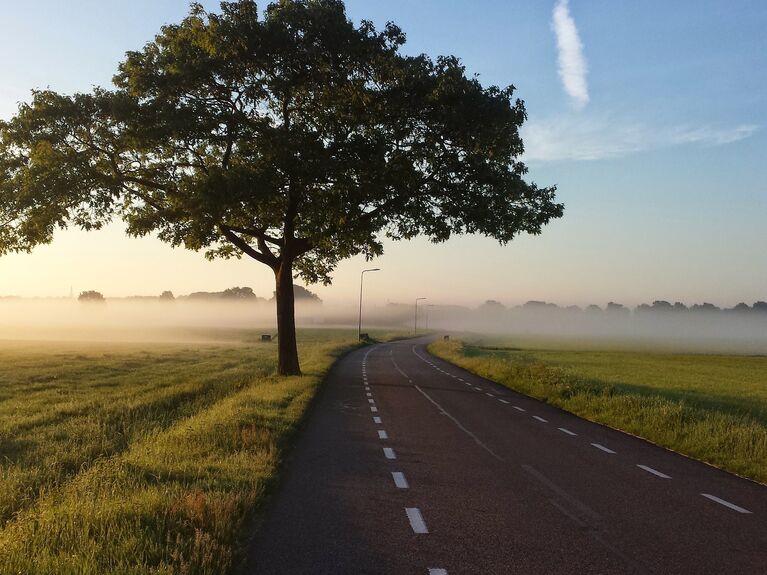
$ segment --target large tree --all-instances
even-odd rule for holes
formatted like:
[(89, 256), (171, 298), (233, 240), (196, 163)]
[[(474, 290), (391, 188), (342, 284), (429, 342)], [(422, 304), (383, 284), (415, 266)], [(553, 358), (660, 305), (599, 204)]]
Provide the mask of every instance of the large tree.
[(196, 3), (181, 24), (165, 26), (142, 50), (128, 52), (113, 80), (114, 87), (70, 96), (38, 90), (10, 121), (0, 123), (0, 252), (29, 250), (52, 239), (55, 229), (72, 225), (95, 230), (118, 216), (125, 221), (129, 235), (155, 234), (167, 243), (205, 252), (208, 258), (248, 256), (271, 268), (275, 274), (280, 374), (300, 374), (295, 337), (293, 278), (330, 283), (330, 274), (340, 260), (360, 254), (370, 258), (382, 254), (382, 238), (404, 239), (421, 234), (438, 243), (461, 233), (479, 233), (506, 243), (522, 232), (538, 234), (548, 221), (561, 216), (564, 207), (555, 202), (555, 187), (545, 188), (526, 182), (519, 129), (526, 116), (523, 102), (514, 98), (514, 87), (483, 87), (476, 77), (468, 77), (457, 57), (403, 56), (404, 33), (391, 23), (378, 32), (370, 22), (351, 23), (341, 0), (282, 0), (259, 12), (254, 1), (222, 2), (220, 13), (209, 13)]

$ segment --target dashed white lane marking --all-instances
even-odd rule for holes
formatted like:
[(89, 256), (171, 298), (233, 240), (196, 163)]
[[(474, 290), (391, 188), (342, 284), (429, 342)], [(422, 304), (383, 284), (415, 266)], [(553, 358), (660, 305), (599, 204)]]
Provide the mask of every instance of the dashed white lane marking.
[(450, 414), (439, 404), (434, 400), (417, 385), (414, 385), (415, 389), (419, 391), (424, 397), (439, 409), (440, 413), (447, 417), (461, 430), (474, 440), (476, 444), (485, 450), (498, 460), (505, 461), (483, 443), (479, 439), (479, 438), (467, 429), (454, 417)]
[(559, 430), (568, 435), (573, 436), (577, 436), (577, 434), (565, 428), (560, 427)]
[(428, 530), (424, 521), (421, 513), (418, 508), (405, 508), (406, 513), (410, 523), (411, 527), (416, 534), (427, 534)]
[(378, 430), (378, 433), (379, 439), (388, 439), (388, 435), (386, 431), (384, 430)]
[(596, 443), (591, 443), (591, 445), (600, 450), (609, 454), (615, 454), (616, 452), (600, 444)]
[(396, 455), (393, 449), (389, 447), (384, 447), (383, 450), (385, 457), (392, 460), (396, 459)]
[(401, 472), (392, 472), (392, 476), (396, 487), (400, 489), (408, 489), (409, 485), (403, 473)]
[(498, 401), (500, 401), (500, 402), (505, 404), (509, 404), (510, 402), (504, 399), (500, 399), (499, 397)]
[(513, 408), (521, 412), (525, 412), (526, 410), (518, 406), (514, 405)]
[(481, 391), (482, 389), (481, 387), (477, 386), (475, 386), (474, 389), (478, 391)]
[(539, 416), (532, 416), (533, 418), (541, 422), (545, 423), (549, 422), (547, 420)]
[(637, 468), (638, 467), (648, 472), (661, 478), (667, 479), (671, 479), (671, 476), (667, 475), (648, 466), (640, 464), (637, 464)]
[(371, 394), (370, 392), (365, 395), (368, 397), (372, 397), (372, 392)]
[(376, 416), (377, 417), (373, 417), (373, 419), (374, 423), (379, 424), (381, 424), (382, 423), (381, 418)]
[(375, 400), (371, 398), (372, 399), (368, 399), (368, 401), (370, 404), (374, 404), (375, 402)]
[(438, 568), (429, 568), (428, 571), (428, 575), (448, 575), (448, 573), (446, 569)]
[(492, 398), (493, 397), (495, 397), (494, 394), (487, 392), (485, 392), (486, 395)]
[(743, 514), (751, 514), (752, 512), (746, 509), (715, 496), (710, 494), (705, 493), (701, 493), (701, 495), (711, 500), (729, 508)]
[(370, 408), (371, 412), (375, 413), (378, 412), (378, 408), (374, 406), (371, 406)]

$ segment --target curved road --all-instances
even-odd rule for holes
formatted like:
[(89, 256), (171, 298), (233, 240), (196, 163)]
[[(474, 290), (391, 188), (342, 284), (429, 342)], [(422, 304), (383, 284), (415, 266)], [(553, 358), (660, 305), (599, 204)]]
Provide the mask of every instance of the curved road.
[(353, 352), (337, 363), (318, 397), (249, 555), (248, 573), (267, 574), (514, 574), (612, 574), (631, 573), (684, 574), (767, 574), (767, 488), (736, 477), (622, 433), (582, 419), (471, 374), (425, 352), (425, 338), (372, 346)]

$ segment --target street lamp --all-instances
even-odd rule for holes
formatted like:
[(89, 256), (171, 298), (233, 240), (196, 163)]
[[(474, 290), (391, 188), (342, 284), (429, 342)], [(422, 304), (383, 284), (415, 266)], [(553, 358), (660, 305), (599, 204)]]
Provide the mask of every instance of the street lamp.
[(362, 309), (363, 285), (364, 273), (371, 272), (380, 271), (380, 268), (373, 268), (361, 271), (360, 287), (359, 310), (358, 336), (358, 341), (361, 340), (361, 329)]
[(424, 297), (420, 297), (422, 298), (416, 298), (415, 303), (415, 310), (414, 331), (414, 335), (418, 336), (417, 335), (417, 321), (418, 315), (417, 317), (418, 309), (418, 302), (424, 300), (428, 299)]

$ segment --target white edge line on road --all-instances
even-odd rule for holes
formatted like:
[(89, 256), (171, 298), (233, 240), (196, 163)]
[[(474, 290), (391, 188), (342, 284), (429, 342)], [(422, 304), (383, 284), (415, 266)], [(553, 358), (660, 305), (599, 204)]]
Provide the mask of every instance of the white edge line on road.
[(388, 435), (386, 431), (384, 430), (378, 430), (378, 433), (379, 439), (388, 439)]
[(518, 406), (514, 405), (513, 408), (521, 412), (525, 412), (526, 410)]
[(428, 530), (424, 521), (421, 513), (418, 508), (405, 508), (406, 513), (413, 531), (417, 534), (427, 534)]
[(373, 417), (373, 419), (374, 423), (379, 424), (381, 424), (382, 423), (381, 418), (376, 416), (377, 417)]
[(736, 511), (740, 513), (747, 514), (751, 514), (752, 512), (746, 509), (731, 503), (713, 495), (705, 493), (701, 493), (701, 495), (711, 500), (720, 504)]
[(400, 489), (408, 489), (409, 485), (404, 475), (404, 473), (400, 472), (392, 472), (392, 476), (396, 487)]
[(384, 447), (383, 450), (384, 454), (387, 459), (396, 459), (396, 455), (393, 449), (389, 447)]
[(667, 475), (648, 466), (640, 464), (637, 464), (637, 467), (646, 471), (661, 478), (667, 479), (671, 479), (671, 476)]
[(565, 428), (559, 427), (558, 429), (564, 433), (569, 435), (572, 436), (577, 436), (577, 434)]
[(371, 406), (370, 408), (371, 412), (375, 413), (378, 412), (378, 408), (375, 406)]
[(591, 443), (592, 446), (600, 450), (609, 454), (615, 454), (616, 452), (600, 444), (596, 443)]
[(448, 575), (448, 573), (446, 569), (438, 568), (429, 568), (428, 571), (428, 575)]
[(547, 423), (548, 421), (545, 419), (539, 416), (532, 416), (533, 418), (541, 422)]

